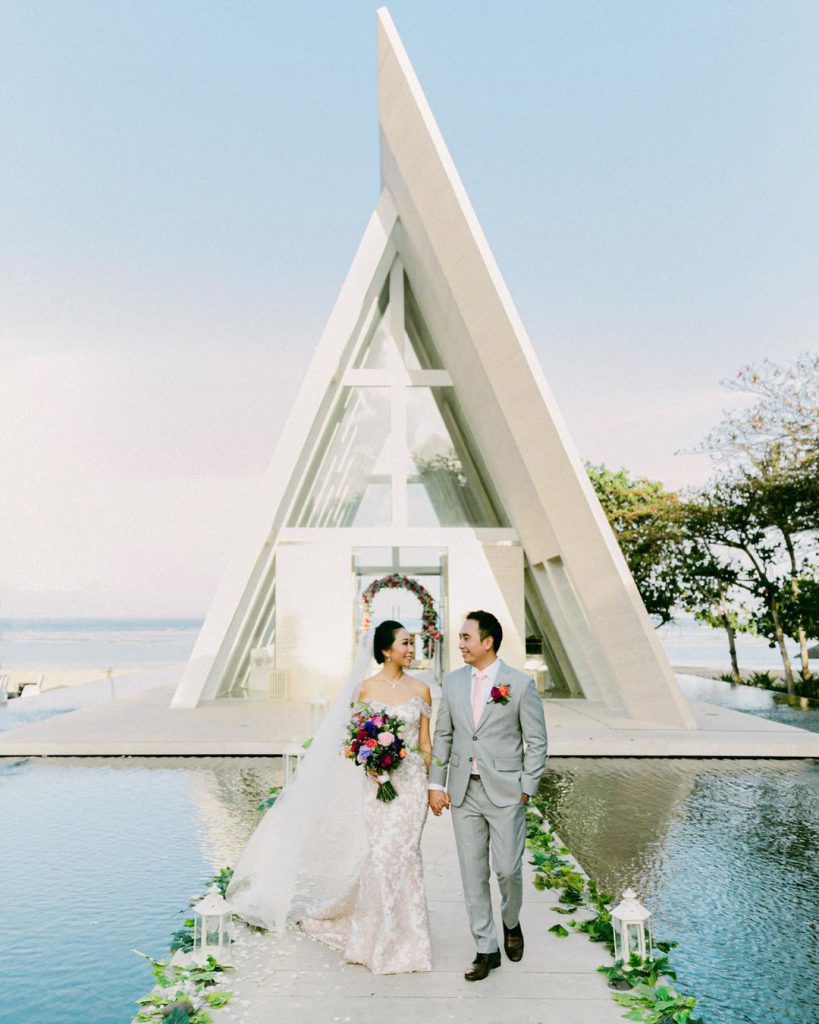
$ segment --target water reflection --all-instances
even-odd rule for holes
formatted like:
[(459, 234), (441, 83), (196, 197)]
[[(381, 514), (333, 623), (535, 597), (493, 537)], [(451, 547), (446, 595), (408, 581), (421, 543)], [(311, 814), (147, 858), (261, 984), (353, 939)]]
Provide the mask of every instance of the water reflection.
[(185, 769), (190, 794), (198, 816), (203, 847), (210, 861), (219, 866), (234, 865), (260, 815), (257, 808), (271, 786), (281, 784), (283, 780), (282, 758), (243, 759), (239, 758), (199, 758), (194, 761), (189, 761)]
[(682, 983), (701, 998), (703, 1015), (710, 1024), (770, 1023), (814, 1024), (819, 997), (817, 965), (817, 920), (819, 916), (815, 871), (819, 849), (819, 763), (798, 761), (586, 760), (550, 760), (542, 789), (551, 802), (552, 824), (587, 871), (615, 895), (633, 884), (654, 912), (657, 934), (681, 941), (673, 956)]
[(789, 696), (780, 692), (743, 685), (734, 685), (721, 680), (692, 675), (677, 673), (677, 679), (686, 697), (692, 699), (752, 714), (769, 720), (819, 733), (819, 701)]
[[(0, 760), (0, 860), (14, 881), (4, 893), (4, 920), (15, 941), (4, 950), (4, 997), (0, 1004), (0, 1024), (46, 1019), (51, 1024), (104, 1024), (129, 1018), (134, 998), (150, 985), (144, 965), (129, 951), (135, 947), (159, 956), (180, 922), (180, 908), (214, 870), (234, 862), (259, 816), (255, 806), (281, 775), (280, 759), (221, 758)], [(681, 942), (673, 957), (683, 985), (701, 998), (703, 1018), (710, 1024), (815, 1024), (818, 1001), (816, 865), (819, 852), (819, 763), (795, 761), (716, 761), (625, 759), (551, 759), (543, 782), (554, 826), (587, 871), (615, 895), (633, 884), (655, 913), (658, 934)]]
[(9, 940), (2, 950), (4, 988), (0, 1008), (0, 1024), (47, 1021), (51, 1024), (105, 1024), (132, 1019), (134, 1000), (151, 986), (146, 964), (130, 951), (135, 948), (159, 957), (166, 953), (171, 934), (181, 926), (187, 902), (219, 867), (230, 863), (258, 818), (256, 804), (281, 771), (279, 759), (186, 758), (26, 759), (0, 759), (0, 858), (8, 882), (3, 891), (3, 918)]

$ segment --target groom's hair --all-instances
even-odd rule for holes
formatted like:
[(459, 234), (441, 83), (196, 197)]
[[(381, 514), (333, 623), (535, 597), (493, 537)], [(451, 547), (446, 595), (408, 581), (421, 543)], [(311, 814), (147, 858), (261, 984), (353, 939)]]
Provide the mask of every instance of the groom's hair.
[(483, 610), (471, 611), (466, 615), (466, 619), (476, 621), (478, 625), (479, 633), (481, 640), (491, 636), (493, 643), (493, 650), (497, 653), (501, 646), (503, 635), (503, 631), (500, 623), (496, 617), (491, 613)]

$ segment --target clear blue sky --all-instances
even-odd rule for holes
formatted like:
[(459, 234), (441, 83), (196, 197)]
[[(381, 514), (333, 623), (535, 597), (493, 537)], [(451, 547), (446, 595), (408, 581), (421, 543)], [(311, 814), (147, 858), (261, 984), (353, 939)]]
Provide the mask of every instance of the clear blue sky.
[[(3, 141), (0, 237), (0, 612), (26, 614), (200, 614), (207, 606), (232, 535), (241, 523), (378, 192), (375, 3), (5, 0), (0, 6), (0, 113)], [(696, 443), (734, 400), (717, 382), (766, 355), (786, 361), (816, 343), (819, 308), (819, 60), (819, 4), (792, 2), (441, 2), (400, 0), (389, 6), (582, 456), (682, 485), (708, 476), (707, 459), (673, 454)]]

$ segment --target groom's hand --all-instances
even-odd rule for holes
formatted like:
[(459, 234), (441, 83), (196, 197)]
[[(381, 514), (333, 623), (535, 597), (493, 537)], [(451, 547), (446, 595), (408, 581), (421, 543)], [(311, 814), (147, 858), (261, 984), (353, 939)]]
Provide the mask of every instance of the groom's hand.
[(450, 800), (448, 794), (442, 790), (429, 790), (428, 795), (428, 800), (430, 808), (435, 816), (440, 816), (443, 810), (450, 806)]
[(521, 801), (524, 805), (528, 804), (529, 800), (529, 795), (525, 793), (522, 793), (521, 800)]

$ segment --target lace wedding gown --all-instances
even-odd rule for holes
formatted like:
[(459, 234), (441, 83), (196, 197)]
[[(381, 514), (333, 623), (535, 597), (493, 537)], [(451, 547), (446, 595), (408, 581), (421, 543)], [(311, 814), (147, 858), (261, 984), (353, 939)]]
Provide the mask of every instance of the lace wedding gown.
[(367, 838), (367, 854), (358, 878), (346, 892), (333, 899), (301, 912), (298, 923), (307, 934), (341, 951), (346, 962), (365, 964), (375, 975), (431, 970), (431, 953), (420, 844), (428, 806), (427, 772), (423, 757), (417, 752), (421, 714), (429, 718), (431, 710), (421, 697), (416, 696), (398, 705), (391, 705), (375, 700), (361, 702), (391, 712), (404, 722), (404, 740), (411, 752), (390, 776), (398, 795), (393, 801), (384, 803), (376, 799), (377, 785), (367, 785), (361, 821), (352, 823), (352, 827), (362, 827)]

